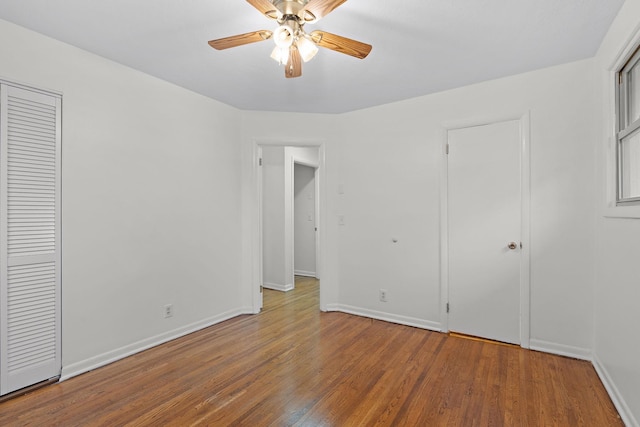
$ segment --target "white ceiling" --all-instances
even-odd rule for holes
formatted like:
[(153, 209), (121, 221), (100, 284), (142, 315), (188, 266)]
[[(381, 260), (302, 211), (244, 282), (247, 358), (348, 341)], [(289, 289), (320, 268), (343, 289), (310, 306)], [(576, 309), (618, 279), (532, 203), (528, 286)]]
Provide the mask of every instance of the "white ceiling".
[(20, 25), (155, 76), (241, 109), (254, 110), (338, 113), (369, 107), (590, 57), (595, 54), (603, 37), (624, 0), (349, 0), (317, 23), (306, 25), (307, 32), (320, 29), (372, 44), (372, 53), (363, 61), (323, 48), (312, 61), (303, 65), (303, 77), (285, 80), (283, 68), (269, 57), (273, 42), (267, 41), (218, 52), (207, 45), (208, 40), (263, 29), (272, 30), (277, 24), (263, 16), (244, 0), (0, 0), (0, 18)]

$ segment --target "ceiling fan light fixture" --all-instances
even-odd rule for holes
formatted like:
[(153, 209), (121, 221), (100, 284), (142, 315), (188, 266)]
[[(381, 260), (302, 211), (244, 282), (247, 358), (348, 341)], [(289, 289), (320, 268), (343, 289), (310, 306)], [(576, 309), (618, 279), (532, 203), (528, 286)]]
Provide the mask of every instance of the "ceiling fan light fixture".
[(296, 42), (297, 47), (303, 61), (306, 62), (310, 61), (318, 52), (318, 48), (315, 43), (311, 40), (305, 34), (299, 36)]
[(282, 48), (278, 46), (275, 46), (271, 54), (271, 58), (273, 59), (281, 65), (287, 64), (287, 63), (289, 59), (289, 47), (286, 47)]
[(294, 40), (294, 30), (290, 26), (286, 25), (282, 25), (274, 30), (273, 34), (273, 38), (277, 47), (282, 48), (289, 48), (293, 44)]
[(245, 0), (262, 14), (268, 18), (275, 20), (278, 26), (274, 31), (262, 30), (211, 40), (207, 43), (214, 49), (221, 50), (263, 41), (272, 38), (275, 44), (270, 56), (278, 63), (285, 66), (285, 78), (301, 77), (302, 73), (302, 63), (310, 61), (317, 53), (320, 47), (325, 48), (363, 60), (370, 52), (373, 46), (349, 38), (323, 31), (317, 30), (307, 33), (304, 28), (305, 24), (314, 23), (324, 17), (348, 0)]

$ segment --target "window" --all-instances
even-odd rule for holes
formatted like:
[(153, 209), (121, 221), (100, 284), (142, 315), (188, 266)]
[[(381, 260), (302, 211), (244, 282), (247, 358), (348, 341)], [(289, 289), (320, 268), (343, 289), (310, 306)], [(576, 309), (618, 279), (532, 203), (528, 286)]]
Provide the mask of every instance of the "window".
[(640, 48), (638, 48), (617, 74), (618, 89), (617, 96), (617, 135), (616, 139), (617, 165), (617, 204), (640, 204)]

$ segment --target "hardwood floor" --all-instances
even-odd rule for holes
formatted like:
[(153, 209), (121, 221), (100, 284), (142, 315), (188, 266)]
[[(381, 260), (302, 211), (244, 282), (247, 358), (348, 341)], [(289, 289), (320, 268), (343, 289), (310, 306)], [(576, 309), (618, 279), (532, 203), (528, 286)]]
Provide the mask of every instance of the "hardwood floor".
[(135, 355), (102, 368), (0, 404), (0, 425), (5, 426), (120, 426), (124, 425), (203, 426), (540, 426), (619, 426), (623, 425), (590, 363), (486, 342), (475, 341), (340, 313), (321, 313), (318, 309), (318, 285), (312, 278), (296, 281), (296, 290), (288, 293), (265, 290), (263, 313), (253, 316), (241, 316)]

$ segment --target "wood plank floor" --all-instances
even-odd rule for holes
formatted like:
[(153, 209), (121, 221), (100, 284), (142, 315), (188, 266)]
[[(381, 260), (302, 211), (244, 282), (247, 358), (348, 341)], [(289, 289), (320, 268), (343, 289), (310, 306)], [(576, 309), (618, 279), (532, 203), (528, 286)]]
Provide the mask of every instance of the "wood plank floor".
[(314, 279), (300, 279), (295, 291), (284, 293), (265, 289), (263, 312), (259, 315), (238, 317), (61, 383), (55, 384), (0, 404), (0, 426), (121, 426), (125, 425), (188, 426), (502, 426), (622, 426), (619, 417), (590, 363), (491, 343), (470, 340), (340, 313), (321, 313), (318, 309), (318, 286)]

